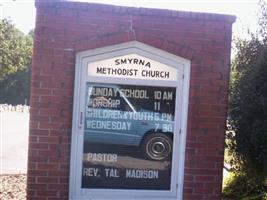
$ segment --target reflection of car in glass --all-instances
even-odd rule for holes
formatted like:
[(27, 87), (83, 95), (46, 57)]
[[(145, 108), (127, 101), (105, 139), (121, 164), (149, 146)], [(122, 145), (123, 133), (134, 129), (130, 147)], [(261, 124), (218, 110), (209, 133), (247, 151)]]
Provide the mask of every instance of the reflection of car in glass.
[[(154, 160), (166, 160), (171, 156), (172, 150), (172, 144), (174, 123), (173, 120), (174, 116), (171, 114), (154, 112), (152, 111), (140, 108), (145, 105), (136, 105), (130, 102), (130, 98), (127, 98), (125, 91), (121, 89), (119, 85), (114, 85), (90, 83), (87, 84), (86, 107), (86, 113), (84, 135), (84, 142), (90, 142), (123, 145), (140, 146), (147, 158)], [(139, 89), (141, 90), (143, 86), (138, 86), (135, 92)], [(144, 99), (143, 103), (147, 103), (146, 99)]]

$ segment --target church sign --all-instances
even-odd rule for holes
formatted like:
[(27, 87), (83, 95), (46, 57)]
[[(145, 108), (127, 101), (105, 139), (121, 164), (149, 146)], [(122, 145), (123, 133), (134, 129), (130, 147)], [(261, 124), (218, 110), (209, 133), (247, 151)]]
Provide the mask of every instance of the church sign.
[(116, 199), (120, 198), (129, 199), (133, 198), (140, 199), (152, 199), (156, 197), (163, 197), (160, 199), (177, 199), (182, 190), (187, 109), (189, 73), (190, 65), (189, 61), (154, 48), (137, 42), (132, 42), (84, 52), (77, 54), (72, 137), (70, 189), (70, 199)]

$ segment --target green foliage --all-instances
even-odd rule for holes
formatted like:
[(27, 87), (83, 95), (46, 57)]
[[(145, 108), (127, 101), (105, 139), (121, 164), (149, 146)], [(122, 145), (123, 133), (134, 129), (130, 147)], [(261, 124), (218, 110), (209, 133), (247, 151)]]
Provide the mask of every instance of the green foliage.
[(267, 199), (267, 42), (267, 36), (265, 30), (267, 30), (267, 4), (261, 1), (262, 14), (259, 25), (261, 26), (258, 36), (252, 35), (250, 40), (239, 40), (235, 41), (236, 44), (237, 54), (232, 64), (230, 91), (229, 120), (229, 125), (227, 133), (227, 148), (231, 155), (231, 159), (230, 163), (235, 174), (227, 181), (223, 192), (226, 197), (232, 199), (256, 199), (260, 200)]
[(18, 69), (16, 73), (13, 73), (7, 76), (5, 80), (1, 82), (0, 89), (1, 93), (0, 98), (1, 102), (15, 105), (20, 104), (26, 104), (30, 103), (28, 101), (30, 93), (30, 68), (26, 68), (26, 69), (19, 70)]
[(225, 196), (232, 199), (253, 199), (252, 196), (256, 199), (267, 199), (263, 196), (267, 194), (267, 123), (267, 45), (263, 42), (254, 37), (248, 41), (237, 41), (237, 46), (238, 52), (232, 66), (232, 74), (229, 111), (230, 119), (229, 121), (230, 125), (227, 135), (230, 142), (227, 143), (230, 152), (232, 156), (231, 164), (234, 170), (235, 174), (226, 184), (224, 191)]
[(33, 39), (31, 35), (26, 36), (21, 32), (17, 29), (14, 26), (9, 20), (5, 19), (0, 20), (0, 92), (0, 103), (21, 104), (25, 104), (25, 99), (29, 99), (29, 90), (30, 70), (32, 50)]
[(231, 92), (230, 107), (230, 123), (235, 131), (231, 138), (236, 142), (232, 144), (231, 149), (235, 152), (237, 157), (242, 161), (243, 168), (249, 170), (264, 173), (262, 174), (267, 175), (267, 99), (267, 84), (266, 80), (267, 76), (267, 46), (256, 39), (252, 39), (251, 41), (240, 41), (238, 44), (239, 51), (233, 64), (233, 76)]
[(252, 177), (246, 174), (241, 172), (242, 173), (231, 173), (230, 175), (225, 182), (226, 186), (223, 190), (223, 198), (225, 199), (238, 200), (266, 200), (267, 198), (266, 194), (267, 195), (264, 191), (267, 189), (265, 188), (264, 187), (264, 180), (260, 179), (262, 178), (257, 176), (252, 176)]

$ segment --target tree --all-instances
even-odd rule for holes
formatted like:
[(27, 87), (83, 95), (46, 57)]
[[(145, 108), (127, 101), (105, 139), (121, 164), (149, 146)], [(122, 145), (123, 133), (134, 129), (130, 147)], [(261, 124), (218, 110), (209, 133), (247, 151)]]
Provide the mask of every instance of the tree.
[(247, 40), (237, 40), (236, 44), (237, 54), (232, 64), (229, 113), (229, 121), (231, 129), (227, 135), (231, 142), (227, 145), (233, 157), (231, 161), (235, 174), (233, 179), (229, 182), (225, 193), (233, 199), (242, 199), (246, 197), (249, 199), (267, 199), (267, 111), (267, 34), (262, 30), (266, 30), (267, 12), (267, 8), (266, 4), (263, 0), (261, 3), (262, 13), (260, 20), (260, 31), (261, 35), (252, 35), (251, 39)]
[[(237, 43), (238, 52), (232, 66), (232, 77), (230, 99), (229, 114), (230, 118), (229, 122), (233, 130), (227, 134), (231, 141), (228, 145), (233, 156), (232, 163), (231, 163), (236, 173), (234, 181), (240, 187), (239, 182), (243, 182), (243, 186), (245, 186), (245, 182), (254, 186), (248, 185), (242, 190), (247, 192), (249, 187), (251, 191), (251, 194), (245, 194), (250, 196), (263, 194), (267, 187), (266, 181), (267, 179), (267, 80), (267, 45), (256, 38), (253, 38), (248, 41), (243, 41), (239, 40)], [(238, 191), (236, 187), (234, 191)]]
[(29, 99), (29, 90), (30, 74), (30, 70), (32, 50), (32, 35), (25, 35), (20, 31), (14, 27), (10, 20), (4, 19), (0, 21), (0, 85), (0, 103), (21, 104), (25, 103), (25, 99)]

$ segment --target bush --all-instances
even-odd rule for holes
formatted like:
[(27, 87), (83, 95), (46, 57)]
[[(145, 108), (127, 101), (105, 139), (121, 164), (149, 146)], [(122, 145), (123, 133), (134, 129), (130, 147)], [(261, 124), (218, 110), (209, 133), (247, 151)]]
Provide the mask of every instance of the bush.
[(267, 180), (263, 180), (261, 177), (255, 176), (251, 176), (243, 172), (238, 172), (240, 173), (231, 173), (227, 179), (225, 181), (225, 185), (226, 185), (223, 189), (223, 197), (224, 199), (237, 200), (267, 200), (267, 191), (266, 182)]
[(261, 10), (260, 32), (263, 35), (251, 35), (252, 37), (246, 40), (237, 40), (236, 45), (237, 53), (232, 64), (230, 91), (229, 118), (229, 124), (227, 133), (227, 140), (226, 144), (231, 158), (229, 162), (234, 173), (226, 182), (226, 186), (223, 191), (225, 198), (240, 200), (260, 200), (267, 199), (267, 36), (266, 32), (267, 28), (267, 4), (261, 0)]

